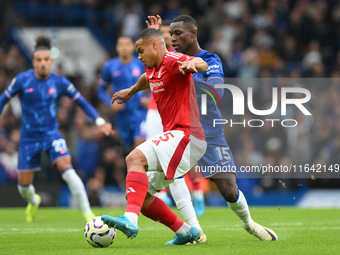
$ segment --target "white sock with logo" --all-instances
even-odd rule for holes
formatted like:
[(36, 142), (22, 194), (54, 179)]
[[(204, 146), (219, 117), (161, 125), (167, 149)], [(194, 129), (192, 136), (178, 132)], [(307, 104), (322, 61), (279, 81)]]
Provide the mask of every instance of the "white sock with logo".
[(234, 203), (228, 202), (229, 207), (232, 209), (242, 222), (244, 228), (249, 229), (253, 222), (252, 218), (251, 218), (247, 202), (242, 191), (238, 190), (239, 194), (238, 196), (238, 200)]
[(201, 232), (199, 233), (203, 233), (202, 229), (197, 218), (191, 199), (191, 196), (188, 188), (183, 177), (179, 179), (175, 179), (175, 181), (169, 185), (170, 190), (173, 198), (176, 204), (176, 206), (186, 223), (187, 222), (190, 226), (194, 226)]
[(68, 187), (69, 187), (73, 197), (76, 199), (82, 211), (83, 215), (84, 216), (92, 212), (90, 206), (86, 191), (84, 185), (82, 181), (73, 168), (67, 168), (69, 169), (65, 169), (62, 173), (62, 176), (63, 180), (67, 183)]

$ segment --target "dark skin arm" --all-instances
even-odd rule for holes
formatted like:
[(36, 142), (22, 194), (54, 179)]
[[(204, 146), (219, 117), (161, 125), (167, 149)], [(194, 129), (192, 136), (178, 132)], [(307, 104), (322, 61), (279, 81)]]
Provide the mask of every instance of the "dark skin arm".
[(149, 21), (147, 20), (146, 19), (146, 24), (148, 28), (154, 28), (158, 30), (160, 30), (161, 29), (162, 21), (161, 17), (158, 15), (156, 16), (148, 16)]
[(183, 61), (185, 62), (178, 61), (179, 65), (179, 69), (182, 74), (185, 74), (185, 71), (188, 71), (193, 73), (200, 72), (204, 72), (208, 69), (208, 65), (203, 59), (199, 57), (196, 57), (188, 61)]

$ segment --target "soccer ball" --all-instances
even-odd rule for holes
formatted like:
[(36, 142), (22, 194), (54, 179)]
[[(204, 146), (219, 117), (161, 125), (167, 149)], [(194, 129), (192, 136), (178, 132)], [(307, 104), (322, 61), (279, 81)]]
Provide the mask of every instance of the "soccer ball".
[(88, 243), (94, 247), (101, 247), (101, 248), (110, 246), (113, 242), (114, 239), (116, 235), (116, 229), (110, 227), (102, 221), (101, 217), (94, 217), (87, 223), (84, 229), (84, 235)]

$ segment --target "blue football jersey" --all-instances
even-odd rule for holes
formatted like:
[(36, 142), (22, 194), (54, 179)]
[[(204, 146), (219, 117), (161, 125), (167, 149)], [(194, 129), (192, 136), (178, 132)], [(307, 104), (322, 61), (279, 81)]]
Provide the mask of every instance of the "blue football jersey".
[(22, 111), (22, 119), (21, 131), (25, 134), (40, 132), (45, 132), (58, 129), (59, 127), (56, 117), (57, 113), (59, 99), (61, 95), (65, 95), (76, 101), (80, 94), (71, 82), (66, 79), (66, 77), (51, 73), (49, 78), (46, 80), (40, 80), (35, 77), (33, 68), (16, 76), (8, 87), (4, 92), (9, 99), (18, 93), (20, 98)]
[[(223, 125), (218, 125), (213, 128), (213, 119), (222, 119), (222, 116), (218, 106), (220, 103), (218, 98), (219, 97), (221, 99), (223, 95), (223, 88), (215, 88), (214, 83), (208, 81), (213, 78), (221, 79), (221, 85), (224, 80), (224, 76), (222, 63), (220, 59), (217, 55), (205, 50), (203, 50), (194, 57), (199, 57), (203, 59), (207, 63), (209, 67), (205, 72), (193, 74), (195, 85), (196, 95), (197, 101), (200, 111), (200, 120), (206, 136), (207, 138), (212, 137), (217, 137), (224, 136)], [(202, 94), (207, 94), (207, 114), (202, 116), (201, 107), (201, 100)], [(215, 98), (216, 104), (211, 97), (205, 90), (209, 92)], [(219, 95), (217, 96), (215, 92)]]
[[(134, 56), (131, 62), (127, 64), (121, 62), (118, 57), (113, 58), (113, 59), (106, 62), (103, 68), (102, 77), (100, 84), (100, 86), (108, 86), (111, 84), (114, 91), (116, 92), (130, 87), (136, 83), (141, 75), (144, 73), (145, 68), (141, 61), (139, 61), (137, 57)], [(147, 109), (141, 105), (140, 101), (143, 96), (143, 92), (141, 91), (132, 96), (130, 100), (124, 103), (124, 110), (116, 113), (116, 118), (119, 118), (119, 121), (125, 121), (127, 122), (134, 121), (137, 116), (145, 119)], [(106, 101), (102, 95), (101, 97), (102, 100)], [(111, 105), (110, 99), (107, 103)]]

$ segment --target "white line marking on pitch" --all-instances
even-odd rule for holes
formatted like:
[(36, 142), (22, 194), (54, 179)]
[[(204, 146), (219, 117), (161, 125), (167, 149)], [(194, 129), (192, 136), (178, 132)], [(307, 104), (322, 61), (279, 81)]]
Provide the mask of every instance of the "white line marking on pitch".
[[(65, 228), (61, 229), (51, 228), (0, 228), (0, 232), (6, 232), (6, 234), (17, 234), (18, 232), (23, 233), (53, 233), (74, 232), (83, 232), (83, 228)], [(292, 229), (290, 230), (296, 229), (295, 226), (298, 227), (304, 225), (304, 229), (319, 230), (340, 230), (340, 226), (314, 226), (309, 224), (295, 223), (273, 223), (269, 226), (277, 226), (281, 229)], [(221, 227), (221, 225), (208, 225), (203, 227), (203, 229), (209, 229), (213, 228), (217, 230), (230, 231), (242, 231), (244, 230), (241, 225), (233, 225), (230, 227)], [(167, 230), (166, 228), (146, 227), (141, 227), (141, 231), (158, 231)]]

